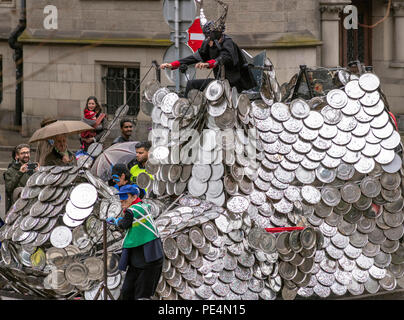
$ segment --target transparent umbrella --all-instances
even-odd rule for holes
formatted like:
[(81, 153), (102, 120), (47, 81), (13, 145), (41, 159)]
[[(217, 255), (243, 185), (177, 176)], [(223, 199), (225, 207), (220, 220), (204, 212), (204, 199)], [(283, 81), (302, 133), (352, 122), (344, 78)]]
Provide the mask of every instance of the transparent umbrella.
[(136, 157), (136, 149), (135, 147), (138, 141), (133, 142), (127, 142), (115, 144), (105, 150), (101, 155), (97, 157), (91, 169), (92, 173), (98, 176), (105, 181), (109, 180), (111, 177), (111, 166), (120, 163), (127, 164)]

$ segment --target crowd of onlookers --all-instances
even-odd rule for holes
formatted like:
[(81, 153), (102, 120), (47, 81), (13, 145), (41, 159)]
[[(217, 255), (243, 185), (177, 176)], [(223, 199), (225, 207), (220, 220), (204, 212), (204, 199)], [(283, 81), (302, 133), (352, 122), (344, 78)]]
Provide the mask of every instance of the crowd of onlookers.
[[(12, 160), (9, 165), (7, 170), (3, 175), (5, 181), (6, 197), (6, 212), (18, 198), (20, 193), (30, 176), (41, 166), (64, 166), (77, 165), (77, 159), (81, 156), (89, 154), (87, 152), (90, 145), (95, 142), (99, 142), (107, 129), (106, 114), (102, 112), (102, 109), (96, 97), (91, 96), (87, 99), (82, 118), (83, 121), (95, 129), (79, 133), (80, 147), (75, 153), (69, 150), (67, 143), (67, 135), (59, 135), (46, 140), (42, 140), (38, 142), (35, 161), (31, 160), (31, 149), (29, 144), (19, 144), (12, 152)], [(146, 141), (136, 144), (136, 156), (127, 164), (119, 163), (114, 165), (111, 172), (112, 178), (108, 183), (118, 189), (122, 186), (136, 183), (136, 178), (141, 172), (145, 172), (145, 164), (148, 159), (148, 152), (151, 146), (150, 142)], [(132, 136), (134, 127), (134, 123), (130, 118), (125, 118), (120, 121), (121, 134), (113, 140), (112, 145), (118, 143), (133, 141)], [(57, 121), (56, 119), (46, 118), (41, 123), (42, 128)], [(141, 189), (141, 196), (144, 196), (145, 191)]]

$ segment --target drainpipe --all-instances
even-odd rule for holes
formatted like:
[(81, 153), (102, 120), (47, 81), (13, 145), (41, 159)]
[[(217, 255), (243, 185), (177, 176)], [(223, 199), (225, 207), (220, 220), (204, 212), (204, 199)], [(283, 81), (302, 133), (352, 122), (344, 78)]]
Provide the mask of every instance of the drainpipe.
[(22, 126), (23, 98), (23, 91), (22, 93), (23, 85), (23, 48), (22, 44), (18, 42), (18, 37), (23, 33), (26, 28), (26, 0), (21, 0), (21, 11), (18, 25), (12, 32), (9, 37), (8, 41), (9, 45), (15, 52), (13, 56), (14, 60), (16, 64), (16, 86), (15, 113), (14, 124), (17, 126)]

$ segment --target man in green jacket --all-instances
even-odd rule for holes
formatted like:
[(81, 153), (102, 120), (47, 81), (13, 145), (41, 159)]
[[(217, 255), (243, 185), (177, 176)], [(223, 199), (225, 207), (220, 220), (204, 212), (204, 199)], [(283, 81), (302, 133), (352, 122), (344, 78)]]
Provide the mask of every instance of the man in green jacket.
[(15, 154), (16, 160), (7, 170), (4, 174), (5, 185), (6, 195), (7, 200), (6, 203), (6, 210), (8, 211), (14, 201), (13, 196), (14, 191), (18, 188), (23, 188), (29, 178), (34, 172), (34, 170), (38, 170), (39, 165), (36, 163), (29, 164), (30, 158), (30, 146), (27, 144), (19, 144), (15, 149)]
[(112, 217), (106, 219), (107, 223), (113, 224), (127, 231), (123, 244), (123, 248), (121, 258), (119, 265), (119, 269), (123, 271), (127, 270), (124, 282), (121, 291), (121, 299), (127, 300), (150, 299), (154, 294), (162, 272), (163, 256), (162, 244), (148, 205), (143, 203), (139, 197), (140, 189), (135, 185), (125, 185), (120, 188), (119, 194), (122, 206), (124, 210), (124, 216), (117, 219)]

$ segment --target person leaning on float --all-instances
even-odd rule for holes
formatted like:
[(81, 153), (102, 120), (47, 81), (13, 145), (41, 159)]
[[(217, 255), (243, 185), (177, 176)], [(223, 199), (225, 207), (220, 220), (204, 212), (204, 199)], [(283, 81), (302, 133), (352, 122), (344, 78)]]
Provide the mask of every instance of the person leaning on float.
[(119, 265), (119, 269), (123, 271), (127, 270), (121, 293), (121, 300), (150, 299), (154, 294), (161, 275), (163, 262), (163, 255), (162, 244), (148, 205), (143, 203), (139, 196), (139, 188), (135, 185), (123, 185), (118, 192), (124, 212), (124, 217), (116, 218), (107, 218), (107, 222), (127, 231), (123, 244), (123, 249)]
[[(249, 70), (247, 62), (242, 52), (236, 43), (230, 37), (223, 33), (225, 29), (224, 22), (217, 26), (214, 21), (208, 21), (202, 28), (205, 39), (200, 47), (194, 54), (179, 60), (168, 63), (164, 63), (160, 65), (160, 69), (176, 69), (188, 65), (196, 64), (195, 67), (199, 69), (209, 68), (210, 69), (214, 68), (214, 75), (217, 80), (219, 73), (219, 65), (224, 65), (225, 72), (225, 77), (229, 82), (232, 87), (236, 87), (239, 94), (244, 90), (249, 90), (257, 85), (251, 71)], [(188, 97), (188, 92), (192, 89), (196, 89), (203, 91), (213, 79), (210, 78), (206, 79), (188, 80), (185, 92), (185, 97)]]

